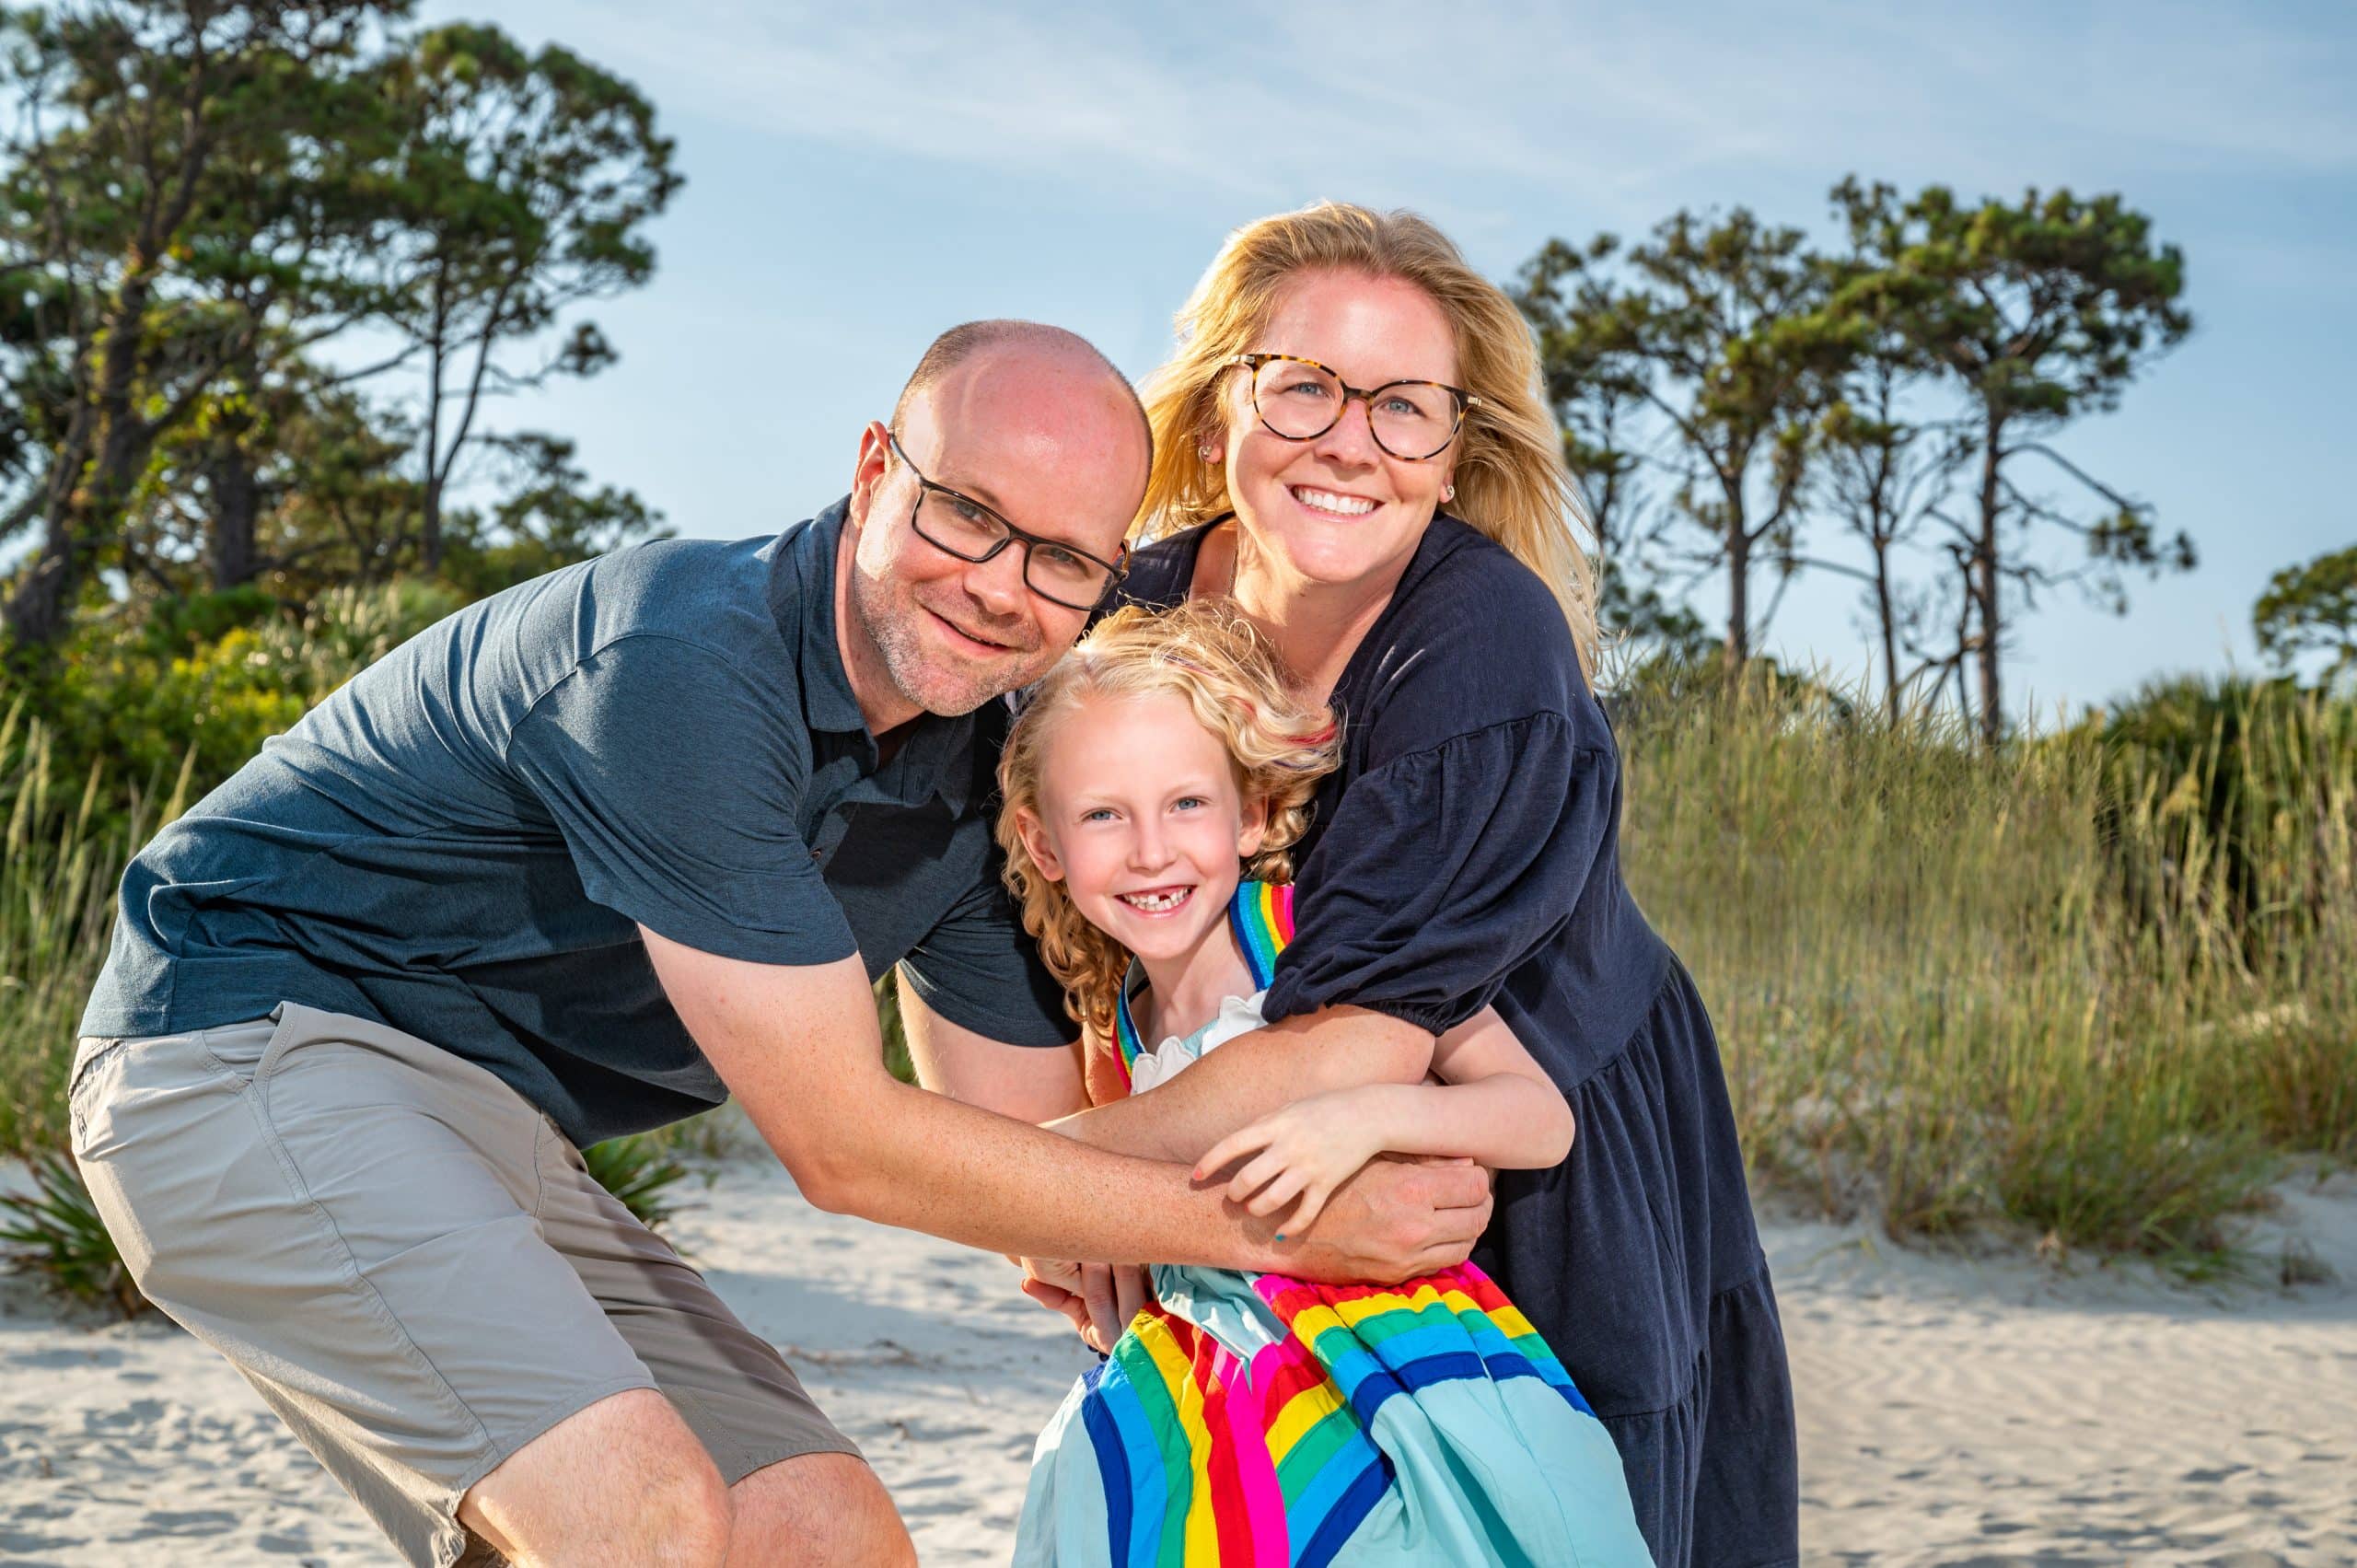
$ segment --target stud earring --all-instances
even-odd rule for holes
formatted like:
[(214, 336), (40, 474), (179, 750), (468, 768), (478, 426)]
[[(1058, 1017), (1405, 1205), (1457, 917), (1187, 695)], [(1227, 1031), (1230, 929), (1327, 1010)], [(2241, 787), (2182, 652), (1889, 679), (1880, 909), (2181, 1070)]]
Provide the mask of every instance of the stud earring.
[(1453, 502), (1456, 492), (1456, 488), (1452, 482), (1444, 485), (1443, 498), (1444, 504)]

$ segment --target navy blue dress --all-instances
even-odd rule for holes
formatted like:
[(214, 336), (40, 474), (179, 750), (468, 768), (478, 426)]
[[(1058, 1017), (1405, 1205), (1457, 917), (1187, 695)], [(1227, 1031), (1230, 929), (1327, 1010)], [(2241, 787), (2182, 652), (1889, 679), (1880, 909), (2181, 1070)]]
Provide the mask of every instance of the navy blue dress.
[[(1626, 1469), (1640, 1526), (1662, 1568), (1730, 1568), (1797, 1562), (1797, 1458), (1789, 1372), (1773, 1293), (1754, 1224), (1723, 1070), (1710, 1021), (1691, 980), (1624, 888), (1618, 859), (1620, 779), (1617, 749), (1556, 602), (1538, 576), (1471, 527), (1435, 517), (1386, 610), (1352, 657), (1332, 694), (1343, 722), (1343, 762), (1320, 786), (1312, 827), (1297, 855), (1298, 935), (1281, 957), (1263, 1010), (1271, 1020), (1343, 1003), (1394, 1015), (1436, 1034), (1492, 1004), (1566, 1094), (1577, 1120), (1570, 1157), (1553, 1170), (1500, 1172), (1494, 1218), (1474, 1256), (1547, 1337), (1612, 1434)], [(1206, 525), (1141, 550), (1123, 590), (1132, 601), (1166, 608), (1187, 597)]]

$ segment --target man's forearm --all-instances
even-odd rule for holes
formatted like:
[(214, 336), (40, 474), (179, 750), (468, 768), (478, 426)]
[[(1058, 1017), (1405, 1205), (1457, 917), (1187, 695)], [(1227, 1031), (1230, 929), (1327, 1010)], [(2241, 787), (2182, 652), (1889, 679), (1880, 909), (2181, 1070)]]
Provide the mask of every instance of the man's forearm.
[(1106, 1152), (878, 1075), (870, 1105), (842, 1107), (824, 1148), (815, 1150), (807, 1135), (794, 1141), (795, 1172), (809, 1198), (822, 1207), (1004, 1253), (1116, 1262), (1170, 1262), (1262, 1271), (1283, 1266), (1271, 1229), (1213, 1190), (1195, 1191), (1186, 1166)]
[(691, 948), (641, 926), (649, 957), (688, 1029), (812, 1202), (1002, 1252), (1120, 1262), (1156, 1260), (1288, 1272), (1326, 1281), (1397, 1280), (1462, 1260), (1489, 1215), (1487, 1182), (1469, 1179), (1469, 1167), (1370, 1167), (1344, 1185), (1308, 1232), (1276, 1245), (1266, 1223), (1243, 1214), (1214, 1190), (1193, 1190), (1185, 1166), (1144, 1161), (1090, 1148), (1034, 1126), (896, 1082), (883, 1069), (870, 988), (858, 956), (802, 967), (759, 965)]
[(1285, 1020), (1225, 1042), (1155, 1089), (1056, 1121), (1055, 1131), (1097, 1149), (1190, 1166), (1221, 1139), (1277, 1109), (1310, 1095), (1376, 1083), (1420, 1083), (1430, 1066), (1434, 1038), (1403, 1021), (1363, 1009), (1343, 1007)]
[(1277, 1242), (1271, 1221), (1251, 1216), (1214, 1189), (1195, 1190), (1185, 1167), (1099, 1151), (1032, 1126), (894, 1082), (881, 1074), (845, 1092), (842, 1117), (817, 1142), (799, 1141), (795, 1174), (821, 1205), (1014, 1255), (1113, 1262), (1165, 1261), (1280, 1273), (1333, 1283), (1392, 1283), (1462, 1261), (1489, 1220), (1487, 1176), (1471, 1166), (1430, 1167), (1376, 1160), (1343, 1184), (1311, 1227)]

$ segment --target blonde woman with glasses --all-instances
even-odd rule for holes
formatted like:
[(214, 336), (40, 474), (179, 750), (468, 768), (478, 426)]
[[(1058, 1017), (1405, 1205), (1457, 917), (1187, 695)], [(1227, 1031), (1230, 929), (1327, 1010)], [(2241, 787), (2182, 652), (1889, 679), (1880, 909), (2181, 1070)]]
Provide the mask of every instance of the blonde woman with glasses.
[(1785, 1353), (1713, 1034), (1693, 982), (1624, 888), (1616, 847), (1623, 783), (1613, 736), (1589, 684), (1596, 638), (1591, 574), (1577, 540), (1578, 505), (1540, 390), (1533, 339), (1509, 300), (1421, 217), (1324, 203), (1250, 224), (1231, 237), (1179, 315), (1179, 349), (1147, 389), (1156, 449), (1145, 505), (1149, 543), (1133, 553), (1123, 597), (1156, 608), (1213, 595), (1232, 598), (1288, 666), (1302, 701), (1333, 705), (1342, 727), (1341, 765), (1318, 784), (1309, 829), (1296, 847), (1298, 934), (1275, 959), (1260, 1028), (1152, 1091), (1090, 1111), (1070, 1129), (1097, 1145), (1194, 1161), (1244, 1126), (1340, 1081), (1415, 1083), (1428, 1071), (1436, 1037), (1492, 1006), (1569, 1099), (1578, 1131), (1567, 1158), (1550, 1169), (1498, 1173), (1494, 1220), (1474, 1257), (1554, 1347), (1616, 1444), (1648, 1545), (1664, 1568), (1796, 1562), (1796, 1448)]

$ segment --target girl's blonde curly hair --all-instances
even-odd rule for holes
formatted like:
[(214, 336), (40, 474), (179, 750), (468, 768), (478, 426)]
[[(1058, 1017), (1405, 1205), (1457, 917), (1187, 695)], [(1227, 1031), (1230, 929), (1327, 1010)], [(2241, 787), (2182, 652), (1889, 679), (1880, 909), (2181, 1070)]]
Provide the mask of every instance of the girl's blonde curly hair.
[(1329, 708), (1305, 702), (1291, 691), (1281, 664), (1264, 639), (1227, 600), (1201, 598), (1159, 614), (1129, 606), (1099, 621), (1043, 679), (1004, 744), (998, 772), (1002, 801), (995, 833), (1006, 854), (1004, 880), (1018, 900), (1025, 927), (1039, 943), (1046, 964), (1065, 988), (1067, 1011), (1099, 1040), (1113, 1035), (1117, 995), (1132, 955), (1082, 914), (1062, 881), (1048, 877), (1029, 853), (1017, 822), (1024, 812), (1040, 818), (1039, 791), (1046, 756), (1059, 720), (1089, 699), (1174, 694), (1186, 700), (1198, 722), (1225, 746), (1246, 803), (1262, 803), (1266, 824), (1260, 847), (1246, 869), (1252, 878), (1283, 884), (1294, 873), (1289, 850), (1306, 830), (1316, 784), (1338, 761), (1339, 730)]

